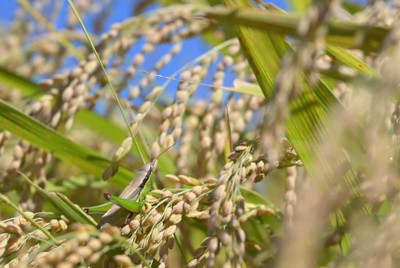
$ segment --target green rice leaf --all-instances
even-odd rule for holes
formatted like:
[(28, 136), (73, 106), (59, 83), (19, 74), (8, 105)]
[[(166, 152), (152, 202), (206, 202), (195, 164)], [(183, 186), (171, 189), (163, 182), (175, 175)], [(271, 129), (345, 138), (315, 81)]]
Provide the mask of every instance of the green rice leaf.
[[(246, 6), (242, 5), (227, 5), (231, 8), (223, 8), (213, 9), (205, 13), (205, 18), (215, 19), (220, 22), (230, 25), (243, 26), (247, 26), (264, 32), (268, 31), (271, 36), (271, 32), (283, 35), (287, 35), (297, 37), (299, 36), (297, 28), (300, 22), (300, 16), (291, 14), (277, 14), (273, 12), (249, 8), (248, 2)], [(368, 52), (378, 52), (382, 45), (382, 41), (389, 35), (391, 29), (383, 27), (367, 25), (349, 21), (330, 21), (328, 24), (328, 33), (326, 38), (328, 43), (346, 48), (358, 48)], [(358, 38), (362, 34), (363, 39)]]
[(68, 220), (72, 222), (76, 222), (84, 224), (90, 224), (95, 226), (98, 224), (77, 205), (72, 202), (65, 196), (59, 193), (53, 192), (49, 192), (45, 190), (38, 186), (34, 183), (27, 177), (21, 173), (20, 174), (25, 180), (28, 183), (33, 187), (34, 187), (41, 197), (50, 202), (57, 210), (60, 214), (65, 216)]
[(42, 94), (42, 93), (37, 85), (31, 81), (13, 73), (4, 68), (0, 66), (0, 84), (8, 88), (15, 88), (17, 89), (25, 95)]
[(357, 71), (361, 74), (372, 77), (377, 78), (381, 77), (380, 76), (376, 71), (367, 64), (352, 55), (340, 47), (339, 46), (331, 45), (327, 45), (326, 49), (326, 53), (335, 61), (342, 65), (350, 68)]
[[(66, 162), (81, 168), (84, 171), (94, 175), (100, 178), (103, 172), (107, 167), (109, 165), (110, 161), (95, 152), (76, 143), (68, 139), (39, 122), (21, 112), (12, 106), (1, 100), (0, 101), (0, 128), (7, 130), (32, 144), (37, 147), (52, 154), (56, 157)], [(121, 168), (115, 178), (111, 180), (112, 184), (122, 187), (126, 186), (133, 177), (133, 173), (123, 168)]]

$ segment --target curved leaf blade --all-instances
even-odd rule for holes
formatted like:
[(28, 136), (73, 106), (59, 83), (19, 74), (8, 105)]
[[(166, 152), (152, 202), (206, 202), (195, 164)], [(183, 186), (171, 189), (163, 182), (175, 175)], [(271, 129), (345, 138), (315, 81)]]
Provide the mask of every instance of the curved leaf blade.
[[(56, 157), (66, 162), (81, 168), (84, 171), (92, 174), (100, 178), (102, 174), (109, 164), (111, 162), (97, 153), (74, 142), (68, 139), (39, 122), (33, 119), (2, 100), (0, 100), (0, 127), (29, 142), (33, 145), (47, 152), (51, 153)], [(114, 184), (123, 187), (130, 181), (134, 174), (127, 170), (128, 169), (121, 168), (116, 177), (112, 182)]]

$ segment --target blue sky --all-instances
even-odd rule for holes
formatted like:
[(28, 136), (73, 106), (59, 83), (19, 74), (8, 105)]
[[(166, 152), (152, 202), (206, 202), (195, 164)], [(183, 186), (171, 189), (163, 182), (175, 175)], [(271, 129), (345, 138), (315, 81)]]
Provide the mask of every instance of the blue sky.
[[(131, 10), (131, 0), (113, 0), (111, 8), (112, 8), (112, 16), (108, 18), (105, 24), (107, 26), (111, 25), (112, 23), (120, 21), (128, 17)], [(6, 23), (12, 20), (13, 16), (18, 4), (15, 0), (2, 0), (0, 11), (0, 23)], [(267, 2), (272, 3), (284, 9), (286, 6), (283, 0), (275, 0)], [(69, 2), (62, 0), (57, 0), (63, 2), (63, 11), (67, 8)], [(60, 21), (64, 21), (62, 20), (66, 17), (60, 16)], [(65, 12), (59, 12), (64, 14)], [(57, 26), (61, 26), (61, 22), (60, 24)]]
[[(200, 38), (193, 38), (185, 41), (182, 51), (167, 68), (162, 69), (159, 74), (169, 76), (173, 74), (178, 69), (197, 57), (210, 49), (208, 45), (202, 42)], [(113, 23), (120, 22), (128, 18), (132, 11), (132, 4), (131, 0), (115, 0), (110, 2), (113, 2), (104, 8), (110, 9), (111, 13), (104, 22), (104, 31), (108, 31), (110, 27)], [(18, 5), (15, 0), (3, 0), (0, 10), (0, 23), (5, 24), (9, 24), (12, 20)], [(67, 10), (69, 6), (67, 1), (58, 0), (61, 5), (61, 9), (56, 20), (52, 22), (56, 29), (62, 29), (65, 27)], [(164, 46), (159, 46), (153, 53), (147, 56), (146, 60), (141, 69), (147, 70), (151, 69), (152, 65), (148, 63), (153, 63), (159, 59), (169, 48)], [(84, 22), (90, 33), (93, 30), (91, 20), (93, 20), (94, 16), (83, 16)], [(64, 69), (68, 69), (74, 67), (77, 63), (75, 59), (71, 57), (64, 66)], [(271, 2), (282, 8), (285, 8), (285, 2), (281, 0)], [(33, 80), (40, 80), (46, 77), (32, 77)], [(133, 57), (134, 52), (127, 54), (127, 58)], [(160, 79), (156, 79), (158, 83), (164, 83)], [(48, 14), (42, 14), (43, 16), (48, 17)], [(147, 9), (154, 8), (154, 4), (153, 6)], [(138, 51), (139, 47), (134, 50)], [(141, 78), (139, 74), (137, 78)]]
[[(161, 70), (159, 74), (166, 76), (170, 76), (177, 70), (184, 65), (210, 49), (208, 45), (202, 42), (200, 38), (193, 38), (185, 41), (181, 53), (177, 56), (174, 59), (168, 67)], [(113, 0), (112, 3), (104, 8), (111, 10), (111, 14), (104, 22), (104, 31), (108, 31), (111, 25), (116, 22), (120, 22), (126, 19), (130, 16), (132, 9), (132, 0)], [(5, 24), (10, 23), (18, 6), (17, 2), (14, 0), (3, 0), (0, 10), (0, 23)], [(67, 9), (69, 9), (68, 2), (64, 0), (55, 0), (61, 2), (61, 10), (58, 15), (57, 20), (53, 23), (57, 30), (65, 27)], [(148, 71), (152, 66), (149, 62), (153, 63), (159, 59), (165, 52), (169, 48), (164, 46), (159, 48), (146, 58), (146, 62), (140, 68)], [(265, 2), (272, 3), (281, 8), (287, 9), (285, 1), (281, 0), (275, 0), (271, 1), (263, 1)], [(69, 61), (66, 62), (64, 69), (68, 69), (74, 67), (77, 63), (75, 59), (71, 57)], [(90, 33), (92, 30), (90, 20), (92, 20), (94, 16), (87, 16), (83, 19)], [(211, 82), (211, 77), (209, 77), (203, 82), (207, 83)], [(127, 55), (127, 58), (133, 57), (134, 52)], [(225, 86), (231, 86), (228, 78)], [(44, 77), (37, 77), (33, 80), (39, 80)], [(163, 83), (160, 79), (157, 79), (158, 84)], [(171, 82), (171, 87), (173, 87), (174, 82)], [(139, 74), (137, 78), (141, 78)], [(154, 8), (154, 4), (153, 6), (149, 8)]]
[[(131, 7), (131, 0), (113, 0), (112, 8), (114, 9), (114, 15), (107, 22), (108, 25), (114, 22), (119, 21), (124, 18), (129, 14), (130, 8), (126, 8), (127, 5)], [(13, 16), (14, 12), (18, 5), (15, 0), (2, 0), (0, 11), (0, 22), (6, 22), (11, 20)], [(288, 8), (284, 0), (276, 0), (268, 1), (264, 0), (265, 3), (272, 3), (284, 9)], [(349, 2), (366, 4), (367, 0), (350, 0)], [(60, 1), (65, 5), (67, 5), (67, 0), (55, 0)]]

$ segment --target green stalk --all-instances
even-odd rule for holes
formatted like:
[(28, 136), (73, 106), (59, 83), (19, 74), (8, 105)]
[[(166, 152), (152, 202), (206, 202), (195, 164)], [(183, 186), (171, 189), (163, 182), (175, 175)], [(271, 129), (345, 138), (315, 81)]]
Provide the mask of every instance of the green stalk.
[(78, 20), (83, 30), (92, 50), (95, 55), (100, 66), (103, 71), (107, 81), (110, 86), (111, 91), (115, 100), (116, 101), (122, 115), (125, 123), (134, 142), (136, 148), (138, 152), (143, 163), (143, 164), (147, 162), (146, 161), (139, 147), (138, 143), (133, 134), (129, 124), (126, 117), (125, 113), (120, 102), (116, 92), (106, 71), (104, 65), (103, 65), (95, 47), (84, 25), (82, 20), (79, 15), (79, 14), (71, 0), (67, 0), (74, 14)]

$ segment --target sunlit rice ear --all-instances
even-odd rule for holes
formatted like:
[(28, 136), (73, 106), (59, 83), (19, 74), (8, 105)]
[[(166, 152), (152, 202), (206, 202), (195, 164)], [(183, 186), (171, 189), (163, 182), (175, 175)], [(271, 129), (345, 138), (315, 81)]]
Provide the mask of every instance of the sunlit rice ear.
[(128, 137), (124, 139), (121, 145), (118, 149), (114, 154), (112, 158), (113, 163), (114, 162), (118, 162), (122, 160), (131, 149), (132, 145), (132, 137)]
[(130, 150), (132, 146), (132, 137), (128, 137), (126, 138), (125, 138), (121, 145), (114, 154), (112, 158), (112, 162), (111, 163), (103, 173), (102, 176), (103, 180), (107, 180), (111, 177), (112, 177), (117, 173), (119, 166), (120, 162), (123, 160), (126, 155)]

